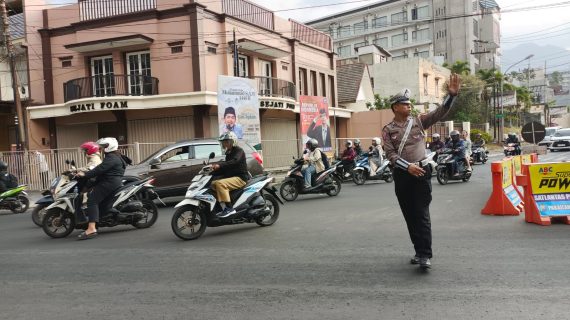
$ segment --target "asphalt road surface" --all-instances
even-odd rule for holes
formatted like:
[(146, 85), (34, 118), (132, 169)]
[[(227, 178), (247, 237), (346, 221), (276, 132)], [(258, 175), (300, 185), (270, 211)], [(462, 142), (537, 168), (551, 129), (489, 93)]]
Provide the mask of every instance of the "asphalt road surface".
[[(476, 165), (472, 181), (439, 186), (434, 178), (432, 212), (434, 257), (432, 271), (423, 272), (408, 263), (413, 251), (394, 193), (393, 184), (373, 183), (363, 186), (345, 183), (339, 196), (300, 196), (298, 201), (281, 206), (281, 217), (273, 227), (262, 228), (255, 225), (228, 226), (208, 229), (199, 240), (184, 242), (175, 237), (170, 228), (173, 207), (161, 208), (158, 222), (150, 229), (142, 230), (126, 227), (101, 229), (99, 238), (87, 241), (75, 241), (76, 232), (66, 239), (50, 239), (32, 223), (29, 212), (21, 215), (0, 213), (0, 319), (361, 319), (568, 319), (570, 288), (570, 226), (558, 224), (546, 227), (525, 223), (523, 216), (498, 217), (479, 214), (491, 191), (490, 169), (488, 165)], [(561, 152), (543, 156), (541, 160), (570, 159), (570, 152)]]

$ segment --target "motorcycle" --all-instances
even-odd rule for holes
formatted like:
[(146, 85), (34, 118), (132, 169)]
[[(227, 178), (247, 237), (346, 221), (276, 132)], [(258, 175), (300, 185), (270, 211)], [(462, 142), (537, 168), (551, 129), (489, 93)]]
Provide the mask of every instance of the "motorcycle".
[(484, 164), (487, 162), (488, 158), (488, 153), (489, 153), (484, 147), (480, 146), (473, 146), (472, 149), (472, 153), (471, 158), (472, 164), (476, 163), (480, 163)]
[(517, 150), (517, 144), (513, 143), (508, 143), (508, 144), (504, 146), (504, 152), (505, 156), (513, 156), (518, 155), (520, 154), (520, 150)]
[(392, 171), (389, 165), (390, 162), (387, 160), (385, 158), (380, 167), (376, 168), (376, 172), (372, 172), (372, 169), (370, 165), (370, 156), (364, 156), (357, 161), (356, 166), (353, 170), (352, 177), (355, 184), (360, 185), (364, 184), (368, 180), (383, 180), (388, 183), (392, 183), (393, 179)]
[[(268, 185), (275, 179), (264, 174), (251, 178), (244, 187), (230, 192), (231, 203), (237, 212), (234, 216), (223, 218), (218, 217), (214, 214), (223, 210), (215, 197), (214, 192), (210, 187), (212, 180), (212, 167), (206, 164), (192, 180), (184, 199), (175, 206), (176, 210), (172, 218), (171, 224), (172, 230), (176, 236), (183, 240), (193, 240), (199, 238), (205, 231), (207, 227), (214, 227), (246, 223), (255, 223), (262, 227), (274, 225), (279, 216), (279, 203), (283, 204), (277, 196), (275, 188)], [(216, 155), (211, 152), (208, 162)]]
[(8, 190), (0, 194), (0, 209), (6, 209), (11, 211), (16, 214), (20, 213), (24, 213), (29, 208), (30, 202), (25, 191), (27, 187), (26, 185), (20, 185), (20, 186)]
[(330, 196), (335, 196), (340, 193), (342, 182), (342, 178), (338, 168), (339, 163), (334, 164), (320, 173), (313, 174), (312, 179), (311, 188), (305, 189), (304, 184), (305, 184), (302, 169), (304, 162), (303, 157), (295, 160), (282, 183), (280, 189), (280, 196), (287, 201), (293, 201), (297, 198), (299, 194), (320, 194), (325, 193)]
[[(131, 225), (138, 229), (151, 227), (156, 221), (158, 216), (158, 208), (151, 199), (141, 199), (140, 195), (146, 191), (153, 188), (152, 184), (155, 180), (152, 177), (127, 183), (116, 191), (98, 206), (102, 214), (97, 224), (97, 228), (104, 227), (113, 227), (119, 225)], [(76, 210), (82, 210), (83, 196), (79, 191), (77, 186), (78, 182), (77, 178), (71, 173), (73, 177), (59, 192), (54, 202), (46, 208), (46, 212), (42, 224), (42, 228), (47, 235), (53, 238), (60, 238), (67, 237), (74, 229), (78, 228), (86, 230), (88, 225), (87, 222), (79, 224), (76, 223)]]
[(436, 176), (438, 181), (441, 185), (447, 184), (451, 180), (461, 180), (465, 182), (469, 181), (472, 174), (472, 172), (468, 171), (466, 166), (464, 162), (460, 161), (457, 165), (458, 175), (453, 175), (453, 163), (456, 161), (453, 157), (453, 150), (449, 148), (445, 148), (440, 151), (439, 154), (437, 166), (437, 172)]

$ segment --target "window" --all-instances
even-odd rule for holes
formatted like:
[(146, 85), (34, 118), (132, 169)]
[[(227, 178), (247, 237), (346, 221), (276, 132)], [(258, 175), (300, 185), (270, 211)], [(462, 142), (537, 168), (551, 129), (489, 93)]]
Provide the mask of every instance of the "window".
[(418, 7), (417, 10), (417, 19), (419, 20), (426, 19), (430, 17), (430, 7), (428, 6), (424, 6), (422, 7)]
[(394, 14), (391, 15), (391, 25), (402, 24), (400, 23), (407, 22), (408, 18), (407, 17), (407, 12), (405, 11), (402, 12)]
[(316, 71), (310, 71), (310, 75), (312, 88), (312, 94), (313, 96), (317, 96), (318, 95), (317, 86), (317, 75)]
[(189, 146), (184, 146), (182, 147), (176, 148), (168, 151), (160, 156), (160, 159), (162, 163), (168, 162), (172, 162), (188, 160), (189, 158)]
[(368, 41), (364, 41), (364, 42), (355, 43), (354, 45), (354, 49), (355, 49), (366, 46), (368, 45)]
[(364, 22), (360, 22), (353, 25), (354, 30), (354, 34), (361, 34), (366, 32), (368, 28), (368, 24), (367, 21), (362, 21)]
[(320, 72), (321, 88), (321, 96), (326, 97), (326, 90), (327, 92), (326, 85), (326, 78), (325, 74), (321, 73)]
[(473, 11), (476, 12), (478, 11), (478, 1), (476, 0), (477, 1), (473, 1)]
[(386, 37), (382, 37), (384, 38), (379, 38), (374, 40), (374, 44), (379, 46), (383, 48), (387, 48), (388, 46), (388, 38)]
[(398, 56), (394, 56), (393, 55), (392, 60), (400, 60), (408, 58), (407, 54), (403, 54)]
[(429, 58), (429, 51), (419, 51), (414, 53), (414, 57), (427, 58)]
[(422, 30), (413, 31), (412, 34), (412, 40), (415, 42), (420, 42), (428, 40), (430, 40), (430, 29), (424, 29)]
[(338, 33), (339, 37), (343, 37), (350, 36), (351, 34), (351, 26), (344, 26), (339, 28)]
[(408, 37), (407, 33), (403, 33), (405, 34), (400, 34), (392, 36), (392, 47), (395, 47), (403, 45), (408, 43)]
[(435, 97), (438, 98), (439, 98), (439, 90), (440, 92), (439, 82), (440, 78), (435, 78)]
[(374, 77), (371, 77), (370, 79), (372, 87), (373, 89), (374, 87)]
[(218, 157), (222, 156), (222, 152), (221, 147), (219, 144), (204, 144), (202, 145), (195, 145), (194, 148), (194, 159), (208, 159), (211, 152), (214, 152), (215, 156)]
[(478, 22), (475, 18), (473, 21), (473, 33), (475, 37), (479, 37), (479, 33)]
[(424, 95), (428, 95), (428, 74), (424, 74), (423, 76), (424, 86)]
[(112, 56), (106, 56), (104, 57), (97, 57), (91, 59), (91, 69), (93, 81), (93, 87), (95, 96), (99, 97), (104, 96), (111, 96), (115, 95), (115, 84), (114, 71), (113, 60)]
[(308, 95), (307, 73), (307, 70), (303, 68), (299, 68), (299, 89), (300, 95)]
[(242, 77), (246, 78), (249, 77), (249, 58), (248, 56), (240, 55), (238, 57), (238, 66), (239, 70), (238, 77)]
[(132, 95), (139, 95), (148, 93), (152, 93), (152, 83), (149, 78), (151, 75), (151, 66), (150, 53), (147, 51), (143, 52), (131, 53), (127, 54), (127, 72), (129, 76), (128, 78), (129, 92)]
[(380, 28), (387, 27), (388, 25), (387, 16), (382, 16), (384, 17), (378, 17), (373, 19), (372, 22), (372, 27), (375, 28)]
[(63, 60), (62, 63), (62, 68), (67, 68), (72, 67), (72, 61), (70, 60)]
[(340, 57), (347, 57), (351, 56), (351, 47), (349, 44), (348, 46), (344, 46), (338, 47), (338, 53)]
[(172, 42), (168, 43), (168, 46), (171, 48), (171, 52), (172, 54), (179, 53), (183, 52), (183, 47), (184, 41), (174, 41), (176, 42)]
[(334, 76), (329, 76), (329, 82), (330, 88), (329, 93), (330, 91), (330, 98), (329, 103), (330, 101), (329, 107), (336, 107), (335, 94), (335, 83)]
[(217, 48), (208, 46), (207, 48), (207, 52), (209, 53), (216, 54), (217, 52)]

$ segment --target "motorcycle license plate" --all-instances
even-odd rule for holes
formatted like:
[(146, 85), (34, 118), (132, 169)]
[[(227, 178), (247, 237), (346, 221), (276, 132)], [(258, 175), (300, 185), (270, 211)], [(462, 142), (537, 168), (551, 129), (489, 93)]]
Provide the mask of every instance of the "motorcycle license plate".
[(197, 175), (193, 177), (192, 182), (195, 182), (201, 179), (202, 175)]

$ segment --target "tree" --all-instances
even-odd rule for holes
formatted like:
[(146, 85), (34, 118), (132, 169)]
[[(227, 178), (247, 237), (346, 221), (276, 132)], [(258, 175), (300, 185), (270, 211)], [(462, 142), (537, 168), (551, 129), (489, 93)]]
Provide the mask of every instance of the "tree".
[(454, 73), (461, 75), (468, 75), (472, 72), (469, 66), (469, 62), (466, 61), (456, 60), (453, 65), (450, 66), (447, 62), (443, 64), (443, 66), (449, 69)]
[(562, 84), (563, 80), (562, 72), (561, 74), (559, 71), (555, 71), (550, 75), (550, 79), (551, 85), (553, 85), (557, 86)]
[(462, 84), (461, 89), (454, 103), (454, 107), (451, 112), (446, 118), (461, 121), (469, 121), (473, 123), (482, 123), (487, 121), (484, 111), (486, 107), (486, 104), (482, 97), (485, 86), (485, 82), (473, 75), (463, 75), (461, 78)]
[[(373, 103), (367, 102), (366, 105), (369, 110), (376, 110), (391, 109), (390, 98), (381, 97), (379, 94), (375, 94), (374, 97), (374, 101)], [(412, 115), (415, 116), (419, 113), (418, 112), (415, 108), (412, 108)], [(412, 103), (412, 105), (415, 105), (416, 103), (415, 99), (409, 99)]]

